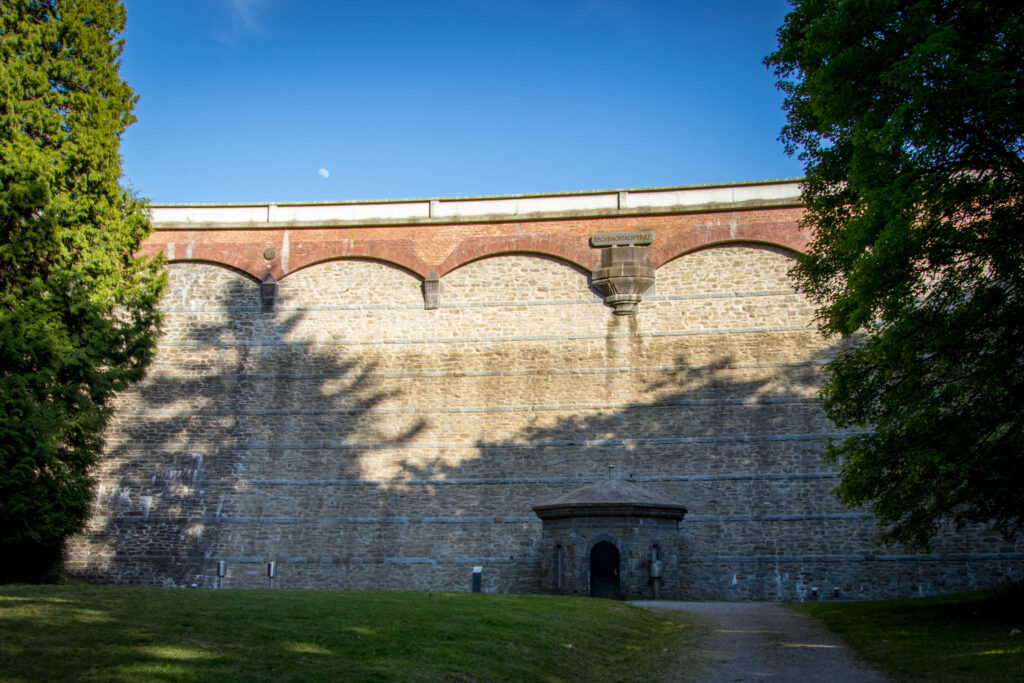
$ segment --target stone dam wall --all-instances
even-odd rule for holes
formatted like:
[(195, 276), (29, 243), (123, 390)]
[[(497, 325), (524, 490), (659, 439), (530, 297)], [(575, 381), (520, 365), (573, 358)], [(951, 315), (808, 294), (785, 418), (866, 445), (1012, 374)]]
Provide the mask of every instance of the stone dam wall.
[[(480, 566), (486, 592), (538, 592), (542, 585), (542, 526), (531, 507), (610, 475), (685, 504), (689, 511), (676, 532), (677, 581), (663, 597), (693, 599), (807, 599), (859, 599), (913, 596), (985, 586), (1024, 576), (1024, 549), (981, 529), (946, 532), (927, 555), (875, 544), (875, 524), (834, 500), (835, 473), (818, 459), (823, 445), (838, 434), (815, 402), (824, 364), (838, 349), (814, 330), (811, 306), (787, 278), (799, 239), (742, 239), (744, 224), (786, 225), (797, 236), (799, 209), (769, 207), (730, 212), (726, 217), (741, 239), (688, 239), (685, 234), (724, 221), (721, 210), (640, 218), (615, 215), (604, 224), (551, 221), (425, 225), (378, 228), (317, 226), (320, 252), (308, 245), (309, 263), (290, 270), (279, 260), (307, 234), (207, 227), (203, 233), (158, 231), (152, 250), (168, 253), (170, 285), (162, 304), (167, 318), (159, 354), (146, 379), (118, 398), (89, 527), (68, 545), (68, 566), (75, 574), (101, 582), (213, 587), (222, 561), (226, 588), (266, 588), (266, 563), (274, 561), (277, 588), (469, 590), (473, 566)], [(588, 233), (637, 227), (653, 229), (656, 276), (635, 315), (616, 315), (590, 285)], [(261, 254), (278, 287), (272, 311), (260, 302)], [(424, 308), (426, 267), (439, 273), (440, 307)], [(251, 245), (255, 257), (230, 248), (219, 262), (210, 255), (224, 239)], [(675, 240), (677, 253), (657, 251), (659, 240)], [(429, 254), (416, 264), (393, 255), (416, 253)], [(437, 247), (454, 232), (461, 243)], [(623, 558), (641, 568), (643, 557)]]

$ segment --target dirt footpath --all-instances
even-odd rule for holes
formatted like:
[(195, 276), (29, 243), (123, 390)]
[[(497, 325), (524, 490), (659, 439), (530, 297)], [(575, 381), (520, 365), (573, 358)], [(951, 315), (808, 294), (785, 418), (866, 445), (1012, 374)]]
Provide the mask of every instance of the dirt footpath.
[(678, 611), (693, 615), (707, 626), (711, 634), (701, 651), (701, 662), (681, 661), (666, 680), (718, 683), (739, 682), (782, 682), (825, 681), (829, 683), (881, 683), (889, 680), (861, 661), (834, 635), (812, 618), (774, 603), (756, 602), (695, 602), (639, 601), (632, 604), (652, 609)]

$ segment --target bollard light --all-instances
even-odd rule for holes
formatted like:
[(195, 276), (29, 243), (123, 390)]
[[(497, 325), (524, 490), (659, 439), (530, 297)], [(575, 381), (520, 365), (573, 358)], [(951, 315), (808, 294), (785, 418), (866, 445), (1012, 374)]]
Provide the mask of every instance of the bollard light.
[(482, 566), (474, 566), (472, 578), (472, 593), (478, 593), (482, 592)]

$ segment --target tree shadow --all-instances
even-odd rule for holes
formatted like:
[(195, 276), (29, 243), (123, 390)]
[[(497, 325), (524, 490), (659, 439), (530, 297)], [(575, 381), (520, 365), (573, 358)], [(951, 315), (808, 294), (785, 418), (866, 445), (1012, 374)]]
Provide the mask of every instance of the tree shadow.
[[(406, 280), (400, 315), (378, 314), (360, 298), (348, 318), (335, 284), (353, 282), (358, 273), (339, 269), (322, 284), (331, 305), (280, 306), (273, 314), (261, 313), (257, 283), (223, 271), (211, 280), (183, 275), (166, 301), (169, 325), (150, 377), (122, 396), (110, 430), (93, 517), (86, 533), (72, 540), (69, 569), (96, 582), (220, 586), (219, 563), (224, 562), (226, 587), (268, 587), (267, 563), (276, 562), (276, 587), (470, 590), (473, 566), (484, 566), (484, 591), (537, 592), (547, 556), (534, 506), (610, 475), (627, 480), (690, 509), (678, 532), (680, 563), (679, 595), (693, 598), (792, 599), (839, 596), (843, 598), (921, 594), (997, 583), (1019, 559), (1016, 549), (977, 533), (943, 536), (932, 559), (893, 547), (877, 547), (874, 526), (834, 500), (835, 473), (818, 457), (828, 438), (839, 436), (816, 402), (823, 365), (843, 344), (827, 345), (801, 322), (774, 332), (709, 332), (677, 317), (685, 306), (668, 309), (660, 334), (642, 329), (658, 316), (614, 316), (601, 303), (577, 297), (580, 273), (520, 272), (523, 263), (511, 261), (466, 277), (467, 286), (484, 288), (515, 275), (548, 281), (553, 298), (536, 307), (535, 292), (509, 287), (453, 310), (425, 311)], [(735, 323), (761, 304), (728, 300), (722, 307)], [(585, 333), (531, 334), (557, 325), (571, 330), (576, 321), (590, 326)], [(475, 332), (483, 323), (496, 325), (494, 337)], [(550, 322), (550, 310), (577, 317)], [(379, 297), (393, 296), (389, 283), (381, 281)], [(702, 308), (714, 293), (694, 298)], [(347, 325), (364, 327), (346, 339)]]
[[(308, 315), (304, 310), (261, 313), (258, 283), (223, 272), (206, 292), (183, 271), (164, 303), (168, 316), (160, 351), (146, 379), (121, 396), (108, 433), (92, 517), (84, 534), (71, 540), (68, 568), (72, 574), (97, 582), (156, 584), (180, 586), (267, 585), (266, 563), (317, 561), (290, 531), (305, 524), (314, 525), (331, 504), (320, 495), (301, 500), (273, 500), (267, 489), (313, 478), (360, 480), (360, 447), (349, 442), (364, 427), (372, 410), (397, 392), (376, 386), (374, 363), (360, 363), (334, 348), (303, 341), (296, 334)], [(225, 563), (223, 580), (217, 575), (220, 561)]]
[[(465, 515), (503, 515), (508, 521), (522, 520), (518, 544), (504, 544), (505, 556), (477, 556), (501, 586), (513, 581), (500, 565), (520, 558), (535, 565), (529, 575), (537, 591), (550, 550), (541, 546), (541, 526), (530, 508), (606, 477), (623, 479), (687, 507), (689, 512), (679, 527), (679, 585), (674, 596), (692, 599), (745, 599), (768, 600), (859, 599), (931, 594), (994, 585), (1012, 577), (1017, 549), (980, 528), (941, 535), (932, 554), (922, 554), (897, 545), (879, 545), (876, 525), (865, 509), (848, 510), (831, 493), (838, 482), (836, 469), (819, 459), (827, 440), (844, 437), (824, 415), (817, 398), (825, 363), (852, 342), (840, 340), (797, 359), (772, 362), (741, 357), (727, 348), (696, 358), (679, 354), (669, 363), (648, 365), (648, 371), (606, 374), (605, 393), (581, 396), (570, 404), (508, 407), (535, 413), (528, 426), (505, 438), (477, 440), (477, 459), (453, 464), (442, 457), (402, 464), (404, 475), (413, 480), (486, 482), (475, 510), (468, 506)], [(619, 325), (630, 327), (626, 338), (609, 336), (606, 357), (657, 358), (633, 319)], [(489, 547), (502, 547), (495, 532)], [(623, 404), (615, 399), (624, 395), (634, 397)]]
[[(776, 364), (740, 360), (727, 351), (696, 361), (682, 355), (632, 374), (607, 372), (602, 376), (604, 393), (578, 397), (572, 404), (506, 406), (532, 414), (529, 425), (504, 438), (477, 440), (478, 458), (453, 464), (442, 455), (426, 461), (402, 461), (403, 476), (411, 480), (481, 482), (476, 510), (467, 504), (464, 515), (498, 515), (522, 520), (519, 546), (503, 547), (507, 555), (479, 553), (478, 561), (499, 566), (487, 567), (495, 577), (507, 573), (499, 563), (525, 559), (535, 563), (530, 578), (540, 584), (540, 521), (532, 514), (532, 505), (551, 501), (577, 488), (610, 476), (627, 480), (689, 507), (690, 514), (681, 526), (680, 540), (684, 555), (768, 557), (809, 553), (806, 542), (765, 531), (766, 519), (848, 514), (828, 492), (834, 484), (833, 472), (818, 459), (821, 445), (835, 431), (822, 414), (815, 398), (823, 364), (836, 349), (827, 346), (809, 358)], [(613, 337), (610, 333), (604, 355), (610, 359), (624, 353), (643, 362), (657, 354), (643, 351), (644, 336)], [(700, 580), (693, 576), (680, 591), (690, 597), (722, 597), (719, 577), (707, 591), (693, 584)], [(744, 597), (769, 597), (753, 584), (764, 583), (762, 567), (750, 570)], [(495, 537), (488, 546), (503, 546)]]

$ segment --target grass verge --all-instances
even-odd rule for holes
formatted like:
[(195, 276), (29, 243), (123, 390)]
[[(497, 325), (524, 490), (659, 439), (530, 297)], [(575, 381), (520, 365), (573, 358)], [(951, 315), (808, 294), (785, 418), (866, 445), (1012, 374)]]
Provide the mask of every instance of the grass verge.
[(792, 606), (817, 618), (838, 635), (865, 660), (880, 670), (901, 681), (968, 682), (1024, 681), (1024, 634), (1012, 632), (1024, 630), (1024, 584), (1016, 584), (1001, 589), (909, 600), (837, 603), (799, 603)]
[(680, 649), (692, 648), (696, 630), (675, 619), (613, 601), (559, 597), (385, 592), (222, 591), (64, 585), (0, 587), (0, 678), (7, 680), (393, 680), (491, 680), (495, 681), (648, 680), (657, 677)]

